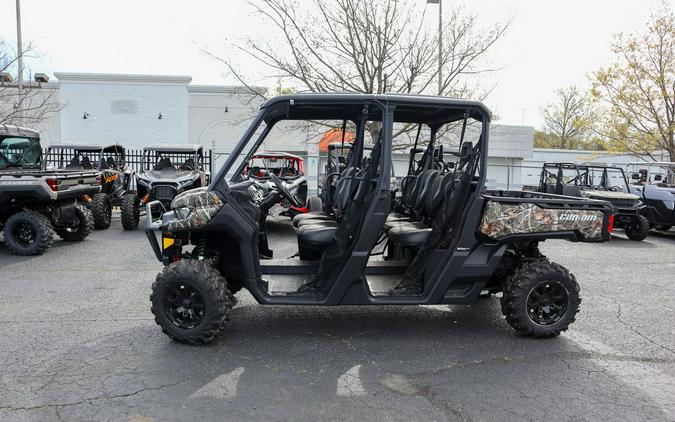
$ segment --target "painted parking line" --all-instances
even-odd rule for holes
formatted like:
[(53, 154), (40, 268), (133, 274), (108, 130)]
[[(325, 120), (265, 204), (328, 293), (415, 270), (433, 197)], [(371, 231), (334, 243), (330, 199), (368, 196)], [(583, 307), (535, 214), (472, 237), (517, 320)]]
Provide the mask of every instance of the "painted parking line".
[(367, 394), (360, 379), (360, 373), (361, 365), (355, 365), (337, 379), (337, 395), (341, 397), (348, 397), (363, 396)]
[(191, 398), (198, 398), (205, 397), (223, 399), (229, 399), (237, 397), (237, 389), (240, 376), (244, 373), (245, 369), (243, 367), (239, 367), (228, 373), (220, 375), (190, 395)]

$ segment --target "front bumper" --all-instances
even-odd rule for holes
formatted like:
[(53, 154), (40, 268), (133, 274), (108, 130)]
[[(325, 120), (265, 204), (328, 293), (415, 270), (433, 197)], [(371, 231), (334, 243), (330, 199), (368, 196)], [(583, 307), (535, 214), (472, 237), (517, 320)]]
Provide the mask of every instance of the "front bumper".
[[(164, 240), (164, 232), (163, 228), (166, 214), (169, 214), (161, 201), (156, 200), (147, 203), (145, 206), (146, 210), (146, 219), (144, 229), (146, 235), (149, 241), (154, 254), (158, 260), (166, 265), (169, 263), (169, 255), (164, 254), (165, 246), (173, 246)], [(153, 220), (152, 212), (155, 207), (160, 207), (163, 211), (159, 220)], [(160, 232), (162, 239), (162, 243), (161, 247), (157, 237), (156, 232)], [(167, 218), (172, 217), (167, 215)]]

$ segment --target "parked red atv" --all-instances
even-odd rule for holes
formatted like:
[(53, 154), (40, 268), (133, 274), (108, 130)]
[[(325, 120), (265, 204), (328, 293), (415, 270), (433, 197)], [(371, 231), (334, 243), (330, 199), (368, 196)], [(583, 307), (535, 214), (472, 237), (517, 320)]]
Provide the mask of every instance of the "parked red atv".
[(251, 157), (244, 169), (243, 173), (244, 177), (257, 181), (260, 186), (267, 190), (279, 190), (278, 186), (270, 180), (270, 174), (277, 176), (294, 198), (293, 202), (284, 198), (280, 203), (284, 210), (280, 215), (291, 217), (304, 213), (322, 210), (322, 202), (319, 197), (313, 196), (308, 198), (308, 189), (304, 171), (304, 160), (299, 156), (283, 152), (261, 152)]

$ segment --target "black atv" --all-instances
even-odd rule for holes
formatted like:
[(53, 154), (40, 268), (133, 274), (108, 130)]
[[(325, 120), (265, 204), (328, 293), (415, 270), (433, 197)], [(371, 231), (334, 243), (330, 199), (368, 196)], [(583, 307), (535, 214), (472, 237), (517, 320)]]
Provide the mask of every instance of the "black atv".
[(650, 218), (650, 222), (656, 230), (667, 231), (671, 229), (675, 224), (675, 162), (641, 162), (627, 164), (628, 170), (637, 170), (631, 173), (631, 177), (630, 192), (638, 195), (647, 207)]
[[(158, 259), (166, 265), (152, 286), (152, 313), (165, 334), (175, 340), (196, 344), (210, 342), (225, 326), (237, 291), (245, 287), (260, 304), (281, 305), (400, 305), (473, 303), (485, 292), (502, 294), (501, 303), (506, 320), (521, 336), (550, 337), (561, 333), (575, 318), (580, 304), (579, 287), (573, 274), (541, 254), (537, 243), (552, 238), (583, 242), (603, 242), (609, 240), (614, 214), (609, 202), (532, 192), (485, 191), (490, 112), (481, 103), (432, 96), (333, 94), (297, 95), (275, 97), (263, 105), (260, 112), (209, 186), (180, 194), (171, 202), (171, 209), (155, 221), (152, 216), (153, 202), (147, 204), (146, 234)], [(297, 242), (298, 254), (271, 260), (264, 249), (266, 204), (269, 200), (253, 181), (242, 178), (242, 169), (274, 125), (285, 120), (308, 122), (345, 119), (356, 127), (356, 136), (345, 167), (336, 180), (335, 213), (305, 220), (285, 243)], [(411, 205), (406, 214), (392, 214), (392, 134), (403, 125), (418, 125), (430, 128), (427, 151), (435, 151), (438, 131), (455, 130), (459, 135), (450, 155), (453, 165), (438, 170), (429, 159), (414, 176), (413, 187), (405, 192)], [(271, 177), (281, 195), (293, 198), (276, 175)], [(374, 137), (372, 150), (364, 150), (366, 126)], [(480, 127), (479, 131), (465, 131), (468, 124)], [(267, 128), (257, 136), (260, 125)]]
[(99, 192), (99, 186), (96, 179), (98, 173), (93, 170), (67, 171), (42, 169), (42, 151), (38, 132), (30, 129), (0, 124), (0, 227), (4, 232), (5, 243), (11, 252), (18, 255), (40, 255), (51, 246), (55, 234), (67, 241), (82, 241), (89, 235), (93, 227), (93, 219), (90, 211), (77, 202), (84, 196), (92, 196)]
[[(187, 144), (185, 145), (161, 145), (145, 147), (143, 151), (143, 166), (141, 171), (135, 175), (136, 191), (132, 191), (123, 195), (121, 201), (121, 220), (124, 230), (135, 230), (138, 226), (141, 212), (149, 202), (155, 202), (165, 209), (169, 209), (171, 203), (176, 195), (185, 191), (207, 185), (208, 179), (208, 174), (204, 169), (204, 157), (203, 146)], [(155, 208), (152, 213), (161, 213), (160, 208)]]
[(629, 239), (638, 241), (645, 240), (650, 230), (650, 223), (647, 209), (638, 196), (630, 192), (629, 183), (622, 168), (599, 164), (545, 163), (542, 168), (538, 190), (540, 192), (602, 200), (609, 202), (614, 206), (616, 214), (613, 227), (623, 229)]
[(48, 147), (45, 160), (46, 168), (54, 168), (72, 171), (95, 170), (99, 173), (98, 180), (101, 187), (100, 192), (93, 196), (85, 195), (81, 198), (81, 202), (92, 212), (95, 229), (106, 229), (111, 225), (112, 206), (119, 206), (123, 197), (129, 190), (134, 171), (125, 162), (125, 148), (118, 144), (97, 145), (55, 144)]

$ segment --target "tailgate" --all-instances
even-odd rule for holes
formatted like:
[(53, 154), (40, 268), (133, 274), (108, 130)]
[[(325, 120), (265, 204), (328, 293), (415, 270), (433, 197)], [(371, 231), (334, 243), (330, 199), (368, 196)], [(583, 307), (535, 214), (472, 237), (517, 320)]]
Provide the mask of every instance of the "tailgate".
[(490, 238), (502, 241), (544, 240), (548, 238), (560, 238), (574, 241), (593, 242), (601, 242), (609, 240), (615, 210), (610, 203), (603, 201), (533, 192), (515, 191), (486, 192), (483, 196), (485, 203), (479, 231)]

